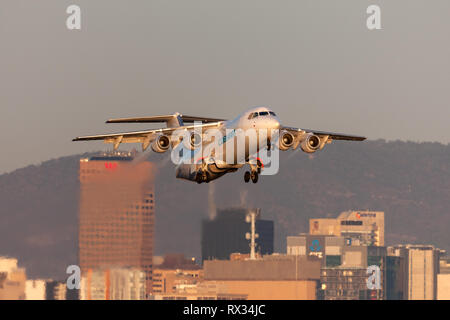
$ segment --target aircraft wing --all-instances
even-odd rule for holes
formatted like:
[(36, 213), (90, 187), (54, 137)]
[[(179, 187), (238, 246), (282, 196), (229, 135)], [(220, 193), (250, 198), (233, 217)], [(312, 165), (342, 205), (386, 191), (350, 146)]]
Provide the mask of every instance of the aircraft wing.
[(172, 128), (165, 128), (145, 130), (141, 131), (125, 132), (106, 134), (95, 135), (75, 137), (72, 141), (83, 141), (102, 140), (106, 143), (112, 143), (114, 146), (115, 151), (121, 143), (143, 143), (143, 150), (145, 150), (151, 142), (153, 142), (159, 134), (163, 134), (171, 136), (174, 131), (179, 130), (193, 130), (197, 128), (202, 128), (202, 130), (206, 128), (219, 127), (223, 122), (216, 122), (211, 124), (196, 125), (192, 125)]
[(304, 129), (288, 127), (283, 127), (282, 129), (289, 131), (295, 135), (312, 133), (318, 136), (323, 137), (328, 136), (328, 141), (330, 142), (333, 140), (339, 140), (358, 141), (362, 141), (366, 140), (366, 137), (359, 136), (346, 134), (330, 132), (316, 130)]
[[(82, 141), (101, 140), (105, 140), (105, 142), (107, 142), (106, 140), (111, 140), (118, 139), (118, 138), (122, 139), (122, 142), (132, 142), (128, 140), (138, 140), (144, 138), (161, 131), (161, 129), (156, 129), (158, 130), (151, 130), (139, 131), (129, 132), (117, 133), (105, 134), (86, 136), (77, 137), (72, 140), (73, 141)], [(140, 142), (138, 141), (133, 141), (136, 142)]]

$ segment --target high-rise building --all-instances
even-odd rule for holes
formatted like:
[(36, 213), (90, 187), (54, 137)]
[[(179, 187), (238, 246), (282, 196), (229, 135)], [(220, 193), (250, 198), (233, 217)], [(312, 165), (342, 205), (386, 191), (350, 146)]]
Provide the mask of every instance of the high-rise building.
[(404, 299), (413, 300), (435, 300), (437, 295), (437, 276), (439, 272), (439, 258), (442, 251), (431, 245), (422, 245), (408, 244), (406, 245), (397, 245), (388, 248), (388, 255), (400, 257), (404, 259), (404, 278), (403, 282), (404, 286), (403, 290), (404, 294)]
[(81, 159), (79, 172), (81, 189), (80, 196), (79, 223), (79, 262), (83, 277), (89, 270), (93, 271), (106, 268), (136, 268), (145, 272), (146, 288), (146, 295), (151, 292), (154, 219), (154, 202), (153, 175), (154, 166), (149, 161), (134, 161), (132, 153), (114, 152)]
[[(202, 249), (202, 261), (214, 259), (229, 259), (231, 253), (250, 253), (250, 243), (245, 234), (250, 232), (250, 223), (246, 222), (246, 217), (253, 209), (237, 208), (228, 209), (218, 210), (216, 218), (212, 220), (208, 219), (203, 220), (202, 225), (201, 245)], [(255, 229), (258, 236), (256, 240), (256, 252), (260, 254), (272, 254), (274, 246), (274, 225), (273, 221), (261, 219), (258, 209), (256, 214)]]
[(344, 237), (348, 242), (352, 242), (357, 245), (365, 245), (384, 246), (384, 212), (376, 211), (347, 211), (342, 213), (335, 219), (330, 218), (310, 219), (310, 235), (331, 235)]

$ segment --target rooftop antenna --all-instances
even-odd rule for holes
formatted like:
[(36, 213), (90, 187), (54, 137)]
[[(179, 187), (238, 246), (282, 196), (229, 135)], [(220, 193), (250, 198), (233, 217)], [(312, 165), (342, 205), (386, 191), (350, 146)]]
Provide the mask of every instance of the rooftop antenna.
[(250, 260), (256, 260), (255, 253), (256, 244), (255, 240), (260, 236), (255, 232), (255, 222), (257, 214), (259, 214), (259, 209), (252, 209), (246, 216), (246, 222), (251, 224), (251, 232), (249, 233), (247, 232), (245, 236), (247, 240), (250, 240)]

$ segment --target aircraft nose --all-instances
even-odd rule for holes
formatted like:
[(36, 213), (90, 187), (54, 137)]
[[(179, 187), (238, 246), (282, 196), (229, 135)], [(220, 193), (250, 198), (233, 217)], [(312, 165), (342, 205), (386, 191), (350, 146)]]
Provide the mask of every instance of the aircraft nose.
[(279, 129), (280, 127), (280, 123), (278, 119), (274, 118), (272, 120), (271, 118), (270, 124), (270, 128), (273, 129)]

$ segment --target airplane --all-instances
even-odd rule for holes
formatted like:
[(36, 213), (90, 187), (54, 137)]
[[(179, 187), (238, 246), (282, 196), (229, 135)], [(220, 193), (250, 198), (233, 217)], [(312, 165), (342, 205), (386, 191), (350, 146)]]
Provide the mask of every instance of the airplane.
[[(102, 140), (106, 143), (111, 143), (116, 151), (121, 143), (141, 143), (143, 152), (150, 146), (153, 151), (159, 153), (167, 152), (172, 146), (173, 154), (180, 155), (179, 160), (189, 158), (193, 162), (180, 161), (176, 162), (176, 177), (199, 183), (208, 182), (219, 178), (228, 173), (234, 172), (248, 164), (251, 170), (244, 172), (244, 183), (250, 182), (257, 183), (259, 175), (265, 170), (263, 161), (258, 155), (264, 150), (294, 150), (300, 146), (301, 150), (307, 153), (313, 153), (322, 149), (334, 140), (364, 141), (366, 137), (337, 133), (289, 127), (283, 126), (278, 117), (272, 110), (266, 107), (254, 107), (242, 113), (233, 120), (183, 115), (177, 112), (173, 114), (148, 117), (110, 119), (105, 123), (166, 123), (166, 128), (129, 132), (76, 137), (72, 141), (79, 141)], [(257, 133), (258, 138), (245, 140), (245, 147), (236, 151), (236, 132), (246, 131), (253, 128)], [(206, 157), (201, 153), (196, 152), (200, 147), (206, 149), (213, 144), (212, 139), (208, 142), (205, 136), (209, 129), (222, 134), (219, 139), (219, 145), (215, 144), (213, 150)], [(264, 130), (270, 132), (277, 132), (278, 136), (274, 140), (272, 134), (261, 134)], [(228, 158), (226, 150), (233, 150), (234, 154)], [(267, 139), (261, 143), (262, 139)]]

